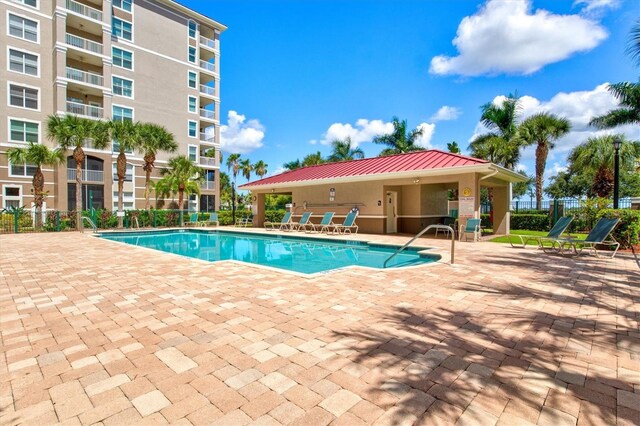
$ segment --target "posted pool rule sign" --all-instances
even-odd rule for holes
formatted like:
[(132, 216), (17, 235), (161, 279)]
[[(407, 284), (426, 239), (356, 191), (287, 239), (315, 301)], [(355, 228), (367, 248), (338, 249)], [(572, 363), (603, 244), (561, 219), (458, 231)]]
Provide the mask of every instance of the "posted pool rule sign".
[(475, 217), (475, 197), (459, 197), (458, 201), (459, 213), (459, 218), (471, 218)]

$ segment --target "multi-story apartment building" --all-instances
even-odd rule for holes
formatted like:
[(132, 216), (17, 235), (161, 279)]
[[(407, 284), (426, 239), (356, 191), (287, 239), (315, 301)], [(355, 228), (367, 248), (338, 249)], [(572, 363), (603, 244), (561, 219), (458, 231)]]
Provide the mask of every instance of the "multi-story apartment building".
[[(173, 133), (180, 147), (176, 154), (159, 153), (153, 178), (158, 179), (160, 169), (173, 154), (186, 155), (206, 171), (200, 196), (189, 199), (190, 208), (216, 211), (219, 207), (219, 92), (219, 40), (225, 26), (172, 0), (0, 0), (0, 47), (0, 125), (0, 208), (30, 205), (33, 200), (32, 185), (33, 166), (9, 164), (6, 154), (7, 148), (25, 146), (31, 141), (55, 146), (46, 136), (47, 117), (53, 114), (73, 114), (92, 119), (130, 120), (161, 124)], [(118, 149), (117, 142), (104, 151), (86, 147), (87, 158), (83, 172), (84, 207), (117, 209), (117, 178), (115, 171)], [(76, 208), (75, 191), (76, 166), (69, 150), (64, 165), (44, 168), (47, 209), (71, 210)], [(124, 193), (124, 209), (143, 208), (145, 177), (141, 152), (127, 153), (128, 164)]]

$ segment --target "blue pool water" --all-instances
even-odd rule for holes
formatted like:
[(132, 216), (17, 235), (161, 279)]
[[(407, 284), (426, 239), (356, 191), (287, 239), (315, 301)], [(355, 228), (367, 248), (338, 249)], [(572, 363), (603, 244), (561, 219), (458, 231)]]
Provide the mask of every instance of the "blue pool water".
[[(382, 268), (385, 260), (396, 251), (398, 247), (376, 246), (362, 242), (286, 237), (277, 235), (271, 236), (232, 232), (214, 231), (180, 230), (176, 231), (160, 231), (128, 233), (102, 233), (101, 237), (107, 239), (209, 261), (234, 260), (283, 269), (308, 274), (322, 272), (354, 265), (376, 268)], [(387, 268), (403, 267), (433, 262), (439, 258), (431, 256), (422, 256), (417, 253), (418, 249), (407, 249), (388, 263)]]

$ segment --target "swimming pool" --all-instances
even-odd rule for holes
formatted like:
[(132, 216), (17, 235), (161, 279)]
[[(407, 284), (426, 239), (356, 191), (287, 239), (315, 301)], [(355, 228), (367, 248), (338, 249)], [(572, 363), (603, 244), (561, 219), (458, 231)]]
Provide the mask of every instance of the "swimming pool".
[[(323, 272), (355, 265), (381, 269), (385, 260), (396, 251), (398, 247), (390, 246), (371, 245), (365, 242), (293, 237), (275, 235), (271, 236), (234, 232), (194, 230), (175, 230), (171, 231), (122, 232), (106, 233), (100, 234), (101, 238), (209, 261), (235, 260), (307, 274)], [(425, 249), (408, 248), (388, 263), (387, 268), (397, 268), (429, 263), (438, 260), (438, 256), (425, 256), (417, 252)]]

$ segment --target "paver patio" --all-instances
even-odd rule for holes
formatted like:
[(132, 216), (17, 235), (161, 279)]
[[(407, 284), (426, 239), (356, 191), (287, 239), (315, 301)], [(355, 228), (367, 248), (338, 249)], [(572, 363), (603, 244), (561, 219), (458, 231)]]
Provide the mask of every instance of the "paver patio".
[[(351, 425), (365, 424), (430, 425), (449, 424), (634, 425), (640, 424), (640, 269), (632, 257), (603, 260), (588, 256), (567, 259), (541, 254), (536, 249), (519, 250), (491, 243), (458, 243), (455, 266), (444, 263), (403, 270), (370, 271), (358, 268), (306, 278), (230, 262), (214, 264), (92, 238), (89, 234), (0, 235), (0, 307), (1, 311), (0, 402), (2, 424), (89, 424), (120, 425), (129, 423)], [(403, 243), (408, 237), (358, 236), (367, 239)], [(446, 247), (447, 241), (422, 240), (421, 244)]]

